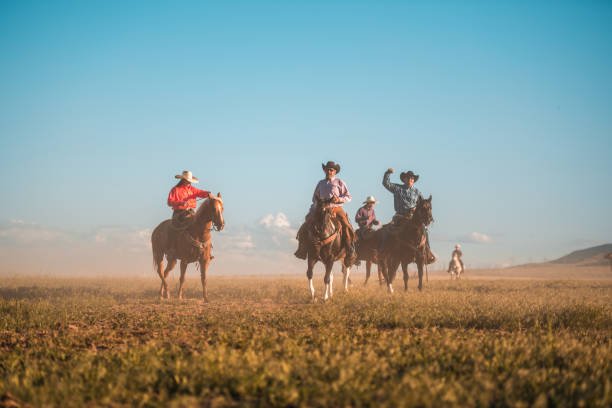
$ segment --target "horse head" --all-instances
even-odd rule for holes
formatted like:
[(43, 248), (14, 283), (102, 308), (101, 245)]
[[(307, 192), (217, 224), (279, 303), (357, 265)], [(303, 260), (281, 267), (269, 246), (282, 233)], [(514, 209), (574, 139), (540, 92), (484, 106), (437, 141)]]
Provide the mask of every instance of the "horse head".
[(419, 220), (423, 225), (427, 226), (434, 221), (432, 213), (432, 196), (430, 195), (428, 199), (419, 198), (417, 202), (416, 210), (414, 215), (415, 219)]
[(211, 200), (212, 208), (212, 218), (213, 226), (215, 230), (219, 231), (223, 230), (224, 226), (223, 208), (223, 201), (220, 193), (218, 193), (217, 196), (210, 196), (209, 199)]
[(196, 222), (200, 227), (198, 228), (203, 228), (206, 223), (212, 222), (214, 230), (220, 231), (224, 228), (223, 205), (223, 201), (219, 192), (217, 196), (211, 195), (208, 198), (198, 209), (196, 213)]
[(331, 203), (331, 199), (323, 199), (317, 198), (315, 205), (314, 217), (314, 221), (313, 225), (317, 234), (323, 236), (327, 236), (332, 235), (336, 228), (335, 224), (332, 219)]

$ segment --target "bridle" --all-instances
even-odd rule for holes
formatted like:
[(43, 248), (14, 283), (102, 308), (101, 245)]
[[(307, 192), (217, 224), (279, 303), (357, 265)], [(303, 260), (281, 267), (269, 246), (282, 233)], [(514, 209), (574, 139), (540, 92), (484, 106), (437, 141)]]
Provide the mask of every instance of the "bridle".
[[(210, 198), (216, 202), (214, 204), (213, 202), (214, 209), (214, 213), (212, 219), (213, 229), (216, 231), (221, 231), (224, 227), (224, 221), (222, 217), (221, 212), (218, 207), (216, 203), (220, 203), (220, 205), (224, 205), (221, 199), (217, 198)], [(219, 218), (221, 219), (219, 222)]]

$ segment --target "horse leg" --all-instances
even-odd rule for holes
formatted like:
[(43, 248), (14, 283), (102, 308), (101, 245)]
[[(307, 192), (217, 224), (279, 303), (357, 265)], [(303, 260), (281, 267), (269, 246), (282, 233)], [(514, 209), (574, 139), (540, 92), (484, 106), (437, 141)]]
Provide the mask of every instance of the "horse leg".
[(371, 266), (372, 264), (370, 260), (366, 261), (366, 277), (364, 282), (364, 286), (366, 286), (368, 281), (370, 277), (371, 270)]
[(210, 260), (209, 258), (201, 258), (199, 262), (202, 288), (203, 298), (204, 302), (208, 303), (209, 299), (208, 300), (207, 287), (207, 270)]
[(163, 264), (163, 260), (161, 260), (158, 264), (156, 261), (156, 271), (161, 280), (160, 290), (159, 294), (161, 300), (164, 296), (164, 283)]
[(162, 292), (165, 293), (165, 298), (168, 299), (170, 298), (170, 292), (168, 288), (167, 279), (168, 276), (171, 270), (176, 266), (177, 260), (173, 258), (169, 260), (168, 261), (167, 265), (163, 273), (162, 282)]
[(308, 264), (307, 271), (307, 275), (308, 283), (312, 301), (314, 304), (315, 300), (315, 291), (313, 283), (313, 269), (314, 265), (316, 262), (310, 254), (308, 254), (308, 258), (307, 263)]
[(382, 286), (384, 284), (385, 280), (384, 274), (383, 274), (380, 263), (378, 263), (377, 266), (377, 273), (379, 281), (379, 284)]
[(394, 259), (389, 259), (387, 262), (387, 285), (389, 293), (393, 293), (393, 289), (392, 285), (393, 281), (395, 278), (398, 266), (399, 267), (400, 262)]
[(179, 284), (178, 297), (181, 301), (183, 298), (183, 287), (185, 279), (186, 271), (188, 264), (188, 263), (182, 260), (181, 259), (180, 266), (180, 275)]
[(403, 275), (404, 287), (405, 291), (408, 291), (408, 281), (409, 277), (408, 272), (408, 264), (406, 261), (402, 261), (401, 264)]
[(424, 260), (425, 259), (417, 259), (418, 278), (419, 280), (418, 286), (418, 290), (421, 291), (423, 287), (422, 282), (423, 278)]
[(325, 263), (325, 271), (324, 282), (325, 286), (324, 301), (326, 301), (332, 297), (333, 295), (333, 262), (329, 263)]
[(380, 257), (378, 263), (381, 273), (382, 273), (384, 278), (387, 283), (387, 289), (389, 293), (393, 293), (393, 289), (389, 282), (390, 282), (389, 277), (389, 267), (388, 269), (387, 259), (381, 258)]
[(349, 281), (350, 271), (350, 267), (346, 267), (345, 265), (342, 266), (343, 276), (343, 280), (344, 288), (345, 292), (348, 292)]

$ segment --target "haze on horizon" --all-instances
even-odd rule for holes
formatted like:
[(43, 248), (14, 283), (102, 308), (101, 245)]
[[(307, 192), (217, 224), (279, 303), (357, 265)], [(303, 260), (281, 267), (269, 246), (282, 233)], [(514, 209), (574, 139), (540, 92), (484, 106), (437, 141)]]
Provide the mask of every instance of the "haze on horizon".
[(315, 183), (322, 178), (321, 163), (333, 159), (343, 166), (339, 175), (347, 184), (354, 200), (344, 207), (352, 218), (367, 195), (378, 197), (377, 218), (386, 223), (393, 214), (392, 196), (380, 185), (384, 170), (393, 166), (395, 183), (401, 171), (412, 170), (420, 176), (417, 186), (425, 196), (432, 195), (435, 222), (429, 231), (433, 249), (445, 264), (455, 243), (462, 243), (468, 268), (502, 266), (555, 259), (578, 249), (611, 242), (612, 108), (612, 2), (566, 2), (551, 4), (504, 2), (316, 2), (155, 3), (4, 2), (0, 6), (0, 184), (0, 273), (100, 273), (110, 270), (145, 276), (153, 274), (148, 240), (153, 227), (171, 214), (165, 200), (176, 175), (187, 168), (202, 180), (198, 187), (223, 194), (227, 229), (213, 235), (216, 257), (210, 273), (304, 273), (305, 263), (293, 258), (295, 232), (308, 208)]

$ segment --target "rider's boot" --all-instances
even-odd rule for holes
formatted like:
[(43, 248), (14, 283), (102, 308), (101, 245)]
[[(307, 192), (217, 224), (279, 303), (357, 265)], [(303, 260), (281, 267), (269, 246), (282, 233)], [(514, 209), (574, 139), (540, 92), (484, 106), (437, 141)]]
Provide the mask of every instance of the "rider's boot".
[[(346, 266), (349, 267), (355, 264), (356, 264), (357, 258), (357, 254), (355, 249), (354, 240), (352, 237), (347, 240), (346, 246), (347, 260), (345, 263)], [(348, 235), (349, 237), (352, 235)]]
[(436, 261), (436, 257), (435, 256), (427, 244), (426, 249), (426, 264), (431, 264), (435, 262)]
[(304, 240), (300, 237), (298, 237), (298, 249), (296, 250), (294, 254), (297, 258), (305, 260), (307, 257), (307, 247), (305, 243), (303, 242)]
[(298, 247), (294, 254), (297, 258), (305, 260), (307, 257), (308, 250), (304, 235), (307, 234), (306, 230), (306, 226), (308, 222), (308, 215), (305, 222), (300, 226), (296, 236), (298, 240)]

